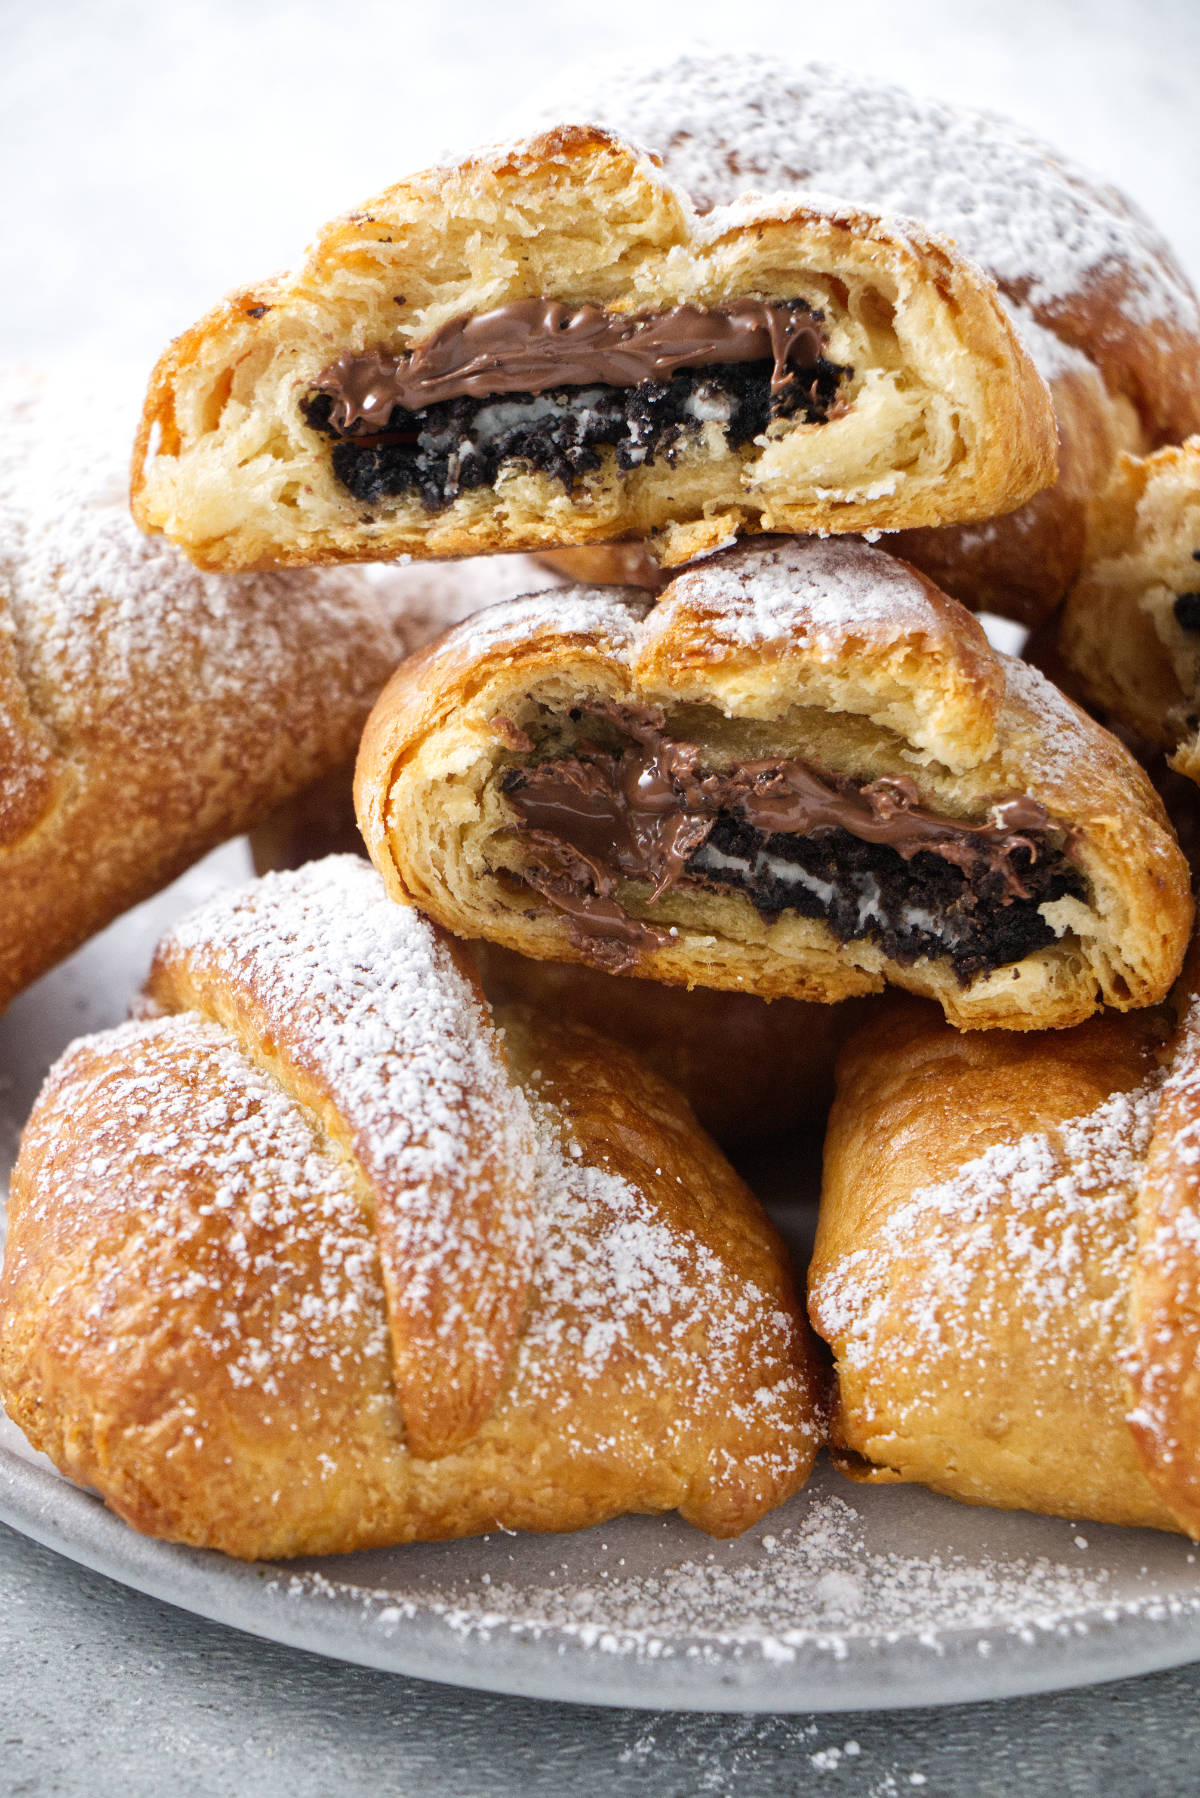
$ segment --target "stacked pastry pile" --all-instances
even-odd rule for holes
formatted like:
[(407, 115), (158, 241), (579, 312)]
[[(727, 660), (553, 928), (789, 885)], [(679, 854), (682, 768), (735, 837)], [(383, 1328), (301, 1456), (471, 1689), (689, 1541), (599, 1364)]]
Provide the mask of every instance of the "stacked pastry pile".
[[(1038, 623), (1042, 658), (1108, 716), (1197, 769), (1200, 598), (1187, 584), (1197, 517), (1200, 308), (1161, 240), (1123, 201), (1006, 126), (837, 75), (725, 60), (685, 62), (558, 114), (540, 135), (404, 182), (324, 230), (295, 274), (235, 294), (167, 351), (153, 375), (133, 458), (133, 529), (107, 494), (62, 474), (64, 407), (46, 390), (23, 399), (4, 541), (4, 997), (223, 836), (267, 820), (264, 854), (290, 860), (295, 835), (347, 834), (338, 770), (360, 734), (354, 805), (369, 857), (315, 860), (208, 903), (159, 945), (138, 1017), (66, 1052), (34, 1108), (13, 1180), (0, 1304), (0, 1392), (29, 1439), (141, 1529), (246, 1555), (317, 1552), (505, 1527), (571, 1529), (626, 1510), (674, 1510), (716, 1534), (740, 1531), (803, 1484), (823, 1438), (856, 1477), (917, 1479), (972, 1500), (1200, 1530), (1200, 1424), (1191, 1417), (1200, 1335), (1197, 1031), (1182, 967), (1193, 918), (1188, 869), (1160, 797), (1133, 752), (1028, 662), (994, 650), (969, 605)], [(726, 1144), (823, 1116), (841, 1042), (809, 1313), (834, 1362), (820, 1361), (780, 1238), (676, 1088)], [(271, 811), (324, 775), (299, 823)], [(321, 572), (408, 555), (416, 569)]]

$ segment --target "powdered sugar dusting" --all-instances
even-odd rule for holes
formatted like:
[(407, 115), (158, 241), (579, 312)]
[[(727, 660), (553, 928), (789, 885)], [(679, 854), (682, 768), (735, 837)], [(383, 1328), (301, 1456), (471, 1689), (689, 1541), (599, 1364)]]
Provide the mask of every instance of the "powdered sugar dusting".
[[(919, 1189), (887, 1215), (868, 1243), (843, 1255), (812, 1284), (811, 1301), (823, 1335), (837, 1339), (839, 1360), (850, 1367), (871, 1367), (885, 1351), (890, 1366), (903, 1361), (916, 1371), (917, 1403), (923, 1402), (923, 1380), (940, 1382), (951, 1366), (968, 1391), (972, 1365), (988, 1366), (1002, 1320), (1017, 1317), (1034, 1346), (1041, 1345), (1058, 1378), (1069, 1385), (1075, 1371), (1069, 1363), (1074, 1321), (1086, 1307), (1091, 1333), (1124, 1350), (1136, 1227), (1136, 1194), (1161, 1094), (1156, 1075), (1133, 1091), (1115, 1093), (1092, 1111), (1051, 1131), (998, 1141), (944, 1182)], [(893, 1329), (896, 1266), (906, 1267), (903, 1335)]]
[[(255, 776), (266, 784), (301, 784), (351, 754), (372, 702), (401, 658), (481, 607), (552, 584), (556, 576), (529, 556), (499, 556), (454, 562), (232, 574), (199, 571), (165, 538), (142, 535), (130, 517), (127, 468), (142, 383), (138, 370), (95, 370), (82, 386), (70, 372), (0, 369), (0, 398), (6, 421), (0, 452), (0, 661), (6, 654), (48, 736), (39, 742), (27, 718), (13, 713), (7, 683), (0, 678), (0, 730), (19, 745), (0, 776), (0, 805), (7, 785), (39, 776), (54, 756), (102, 739), (149, 752), (186, 754), (186, 729), (204, 751), (218, 729), (233, 758), (252, 740)], [(186, 672), (189, 706), (184, 713), (178, 688)]]
[[(715, 1475), (737, 1482), (757, 1467), (780, 1479), (806, 1463), (819, 1438), (820, 1422), (796, 1368), (803, 1351), (794, 1322), (757, 1283), (736, 1272), (691, 1232), (670, 1222), (650, 1198), (612, 1170), (588, 1164), (571, 1134), (569, 1119), (535, 1097), (538, 1149), (535, 1213), (538, 1244), (534, 1280), (539, 1302), (530, 1313), (517, 1352), (516, 1389), (550, 1406), (559, 1428), (573, 1435), (579, 1388), (617, 1370), (632, 1414), (653, 1406), (663, 1390), (675, 1394), (661, 1452), (685, 1454), (690, 1435), (706, 1426), (715, 1404), (747, 1429), (738, 1455), (714, 1445), (709, 1462)], [(749, 1399), (744, 1394), (744, 1371), (751, 1342), (761, 1381)], [(579, 1370), (567, 1385), (560, 1378), (564, 1364)], [(744, 1446), (752, 1438), (765, 1445), (755, 1452)]]
[(156, 966), (180, 966), (252, 999), (284, 1058), (317, 1082), (339, 1113), (351, 1145), (394, 1229), (396, 1273), (403, 1282), (406, 1310), (429, 1310), (439, 1339), (464, 1344), (471, 1361), (498, 1374), (497, 1356), (508, 1349), (492, 1341), (487, 1293), (495, 1281), (528, 1264), (532, 1247), (527, 1216), (521, 1203), (504, 1216), (492, 1200), (497, 1165), (520, 1195), (532, 1179), (529, 1111), (521, 1093), (509, 1083), (496, 1038), (479, 1001), (432, 926), (414, 910), (389, 902), (378, 875), (356, 856), (341, 856), (264, 878), (233, 894), (220, 894), (181, 922), (159, 948)]
[(794, 640), (799, 633), (836, 653), (849, 633), (892, 642), (912, 633), (928, 634), (935, 619), (925, 584), (904, 564), (856, 539), (792, 538), (740, 546), (681, 571), (670, 588), (668, 603), (698, 608), (715, 642), (735, 643), (752, 650), (770, 642)]
[(594, 637), (605, 650), (619, 659), (627, 659), (636, 637), (636, 627), (650, 611), (654, 601), (642, 589), (630, 587), (602, 587), (574, 584), (526, 595), (475, 614), (448, 636), (446, 648), (453, 648), (467, 660), (482, 659), (510, 640), (545, 633)]
[(1196, 303), (1155, 230), (1124, 198), (1006, 120), (915, 97), (903, 89), (820, 63), (791, 71), (773, 55), (716, 56), (684, 56), (664, 67), (624, 70), (598, 89), (557, 98), (545, 119), (575, 117), (607, 126), (662, 155), (668, 175), (704, 210), (735, 200), (748, 189), (826, 191), (887, 213), (906, 215), (951, 238), (1018, 299), (1038, 309), (1088, 290), (1095, 282), (1117, 276), (1130, 314), (1140, 321), (1177, 320), (1196, 328)]
[[(287, 1368), (317, 1359), (334, 1378), (354, 1376), (353, 1357), (384, 1350), (386, 1329), (374, 1238), (340, 1156), (305, 1111), (217, 1025), (187, 1014), (127, 1024), (72, 1044), (52, 1074), (62, 1106), (89, 1115), (89, 1161), (47, 1155), (30, 1206), (47, 1219), (75, 1220), (88, 1229), (91, 1209), (136, 1211), (141, 1240), (126, 1236), (123, 1256), (97, 1265), (94, 1297), (88, 1313), (98, 1337), (109, 1331), (132, 1265), (197, 1328), (202, 1316), (217, 1377), (273, 1396)], [(296, 1252), (314, 1274), (299, 1294), (285, 1273)], [(173, 1194), (191, 1189), (207, 1194), (203, 1202), (176, 1206)], [(147, 1165), (157, 1170), (157, 1189), (146, 1180)], [(320, 1244), (315, 1261), (307, 1245)]]

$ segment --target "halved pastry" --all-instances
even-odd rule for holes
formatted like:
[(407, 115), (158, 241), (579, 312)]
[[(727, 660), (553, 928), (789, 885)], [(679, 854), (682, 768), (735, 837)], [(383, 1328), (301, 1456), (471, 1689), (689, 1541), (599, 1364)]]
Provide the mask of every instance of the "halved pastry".
[(154, 1015), (73, 1044), (50, 1075), (27, 1126), (14, 1174), (0, 1300), (0, 1397), (32, 1442), (141, 1531), (246, 1557), (328, 1552), (505, 1529), (570, 1530), (622, 1513), (672, 1511), (716, 1535), (736, 1535), (805, 1482), (822, 1432), (821, 1382), (782, 1241), (668, 1083), (601, 1036), (518, 1007), (493, 1020), (466, 954), (414, 911), (394, 907), (366, 863), (342, 856), (210, 900), (159, 945), (148, 988)]
[(732, 550), (678, 574), (656, 606), (630, 589), (575, 588), (492, 608), (401, 665), (367, 723), (356, 773), (356, 805), (364, 839), (390, 890), (463, 936), (486, 938), (539, 958), (573, 960), (678, 984), (737, 988), (763, 995), (833, 1000), (897, 984), (936, 998), (957, 1025), (1022, 1028), (1078, 1022), (1103, 1002), (1123, 1008), (1161, 1000), (1181, 962), (1192, 913), (1186, 866), (1149, 782), (1128, 752), (1028, 666), (993, 651), (973, 616), (906, 565), (859, 542), (786, 540)]
[(1054, 479), (1054, 423), (1046, 388), (1017, 342), (990, 283), (943, 239), (856, 208), (791, 199), (717, 211), (703, 221), (645, 153), (603, 131), (566, 125), (543, 136), (410, 178), (327, 227), (295, 273), (234, 295), (170, 347), (152, 377), (133, 465), (134, 512), (143, 529), (168, 534), (203, 568), (244, 568), (587, 544), (664, 532), (660, 555), (674, 563), (749, 531), (854, 531), (990, 517), (1015, 506)]
[(1200, 1018), (1194, 966), (1170, 1004), (1117, 1018), (1111, 1014), (1050, 1036), (964, 1036), (947, 1028), (929, 1009), (899, 1002), (857, 1034), (843, 1052), (826, 1144), (821, 1212), (809, 1284), (811, 1321), (833, 1350), (837, 1382), (831, 1441), (842, 1469), (858, 1480), (920, 1482), (965, 1501), (1200, 1534), (1200, 1425), (1195, 1381), (1200, 1351)]
[(1171, 766), (1200, 783), (1200, 436), (1179, 447), (1166, 448), (1147, 458), (1122, 457), (1094, 518), (1087, 564), (1064, 609), (1058, 640), (1059, 653), (1087, 700), (1151, 745), (1170, 751)]
[[(703, 213), (736, 202), (748, 193), (834, 195), (941, 233), (994, 278), (1024, 346), (1051, 387), (1060, 436), (1059, 481), (1015, 512), (982, 526), (928, 530), (901, 542), (900, 551), (956, 597), (1029, 623), (1059, 604), (1083, 559), (1087, 516), (1120, 450), (1145, 451), (1200, 429), (1200, 303), (1161, 232), (1125, 196), (1007, 119), (920, 96), (849, 69), (816, 63), (792, 67), (774, 47), (768, 54), (686, 54), (664, 65), (633, 66), (597, 80), (589, 75), (567, 99), (575, 115), (624, 134), (653, 152)], [(540, 117), (561, 116), (562, 93)]]

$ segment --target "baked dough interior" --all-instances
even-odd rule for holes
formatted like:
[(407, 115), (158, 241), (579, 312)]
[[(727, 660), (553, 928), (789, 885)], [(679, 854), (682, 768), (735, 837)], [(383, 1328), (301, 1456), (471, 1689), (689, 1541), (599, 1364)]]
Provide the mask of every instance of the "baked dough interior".
[(573, 307), (545, 299), (522, 300), (451, 319), (410, 353), (344, 352), (318, 375), (300, 405), (308, 424), (332, 439), (331, 466), (338, 481), (357, 499), (373, 506), (394, 495), (417, 495), (427, 512), (444, 510), (464, 492), (494, 485), (502, 468), (511, 463), (556, 480), (569, 490), (602, 466), (602, 450), (611, 449), (621, 474), (663, 458), (671, 465), (686, 442), (698, 443), (711, 424), (731, 450), (794, 424), (820, 425), (848, 410), (842, 391), (855, 371), (826, 357), (825, 312), (801, 298), (771, 302), (745, 297), (715, 306), (688, 304), (630, 315), (593, 305)]
[(1027, 793), (996, 793), (962, 815), (922, 796), (900, 757), (901, 740), (862, 719), (796, 706), (779, 722), (728, 718), (716, 708), (692, 703), (667, 712), (594, 698), (561, 711), (532, 693), (485, 781), (481, 810), (487, 835), (478, 853), (512, 896), (523, 891), (567, 918), (573, 940), (589, 960), (619, 972), (633, 967), (643, 949), (669, 942), (675, 926), (731, 934), (730, 906), (753, 909), (768, 925), (785, 913), (824, 920), (841, 943), (870, 939), (902, 965), (927, 957), (947, 958), (960, 985), (1063, 939), (1062, 926), (1046, 914), (1059, 900), (1090, 900), (1088, 881), (1071, 860), (1071, 831)]

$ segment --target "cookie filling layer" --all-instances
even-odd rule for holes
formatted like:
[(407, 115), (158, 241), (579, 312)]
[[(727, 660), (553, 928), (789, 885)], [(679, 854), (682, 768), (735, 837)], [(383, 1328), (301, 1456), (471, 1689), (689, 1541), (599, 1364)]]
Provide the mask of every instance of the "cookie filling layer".
[(301, 407), (310, 426), (335, 439), (331, 464), (340, 483), (365, 504), (415, 490), (430, 512), (449, 506), (463, 491), (493, 484), (502, 465), (513, 462), (571, 485), (600, 466), (600, 449), (611, 447), (623, 472), (671, 454), (683, 439), (715, 421), (733, 446), (749, 442), (780, 418), (821, 424), (844, 408), (838, 390), (850, 371), (824, 357), (823, 314), (803, 301), (769, 302), (746, 298), (710, 308), (683, 304), (665, 312), (630, 315), (542, 300), (521, 301), (450, 321), (413, 352), (395, 356), (380, 348), (358, 355), (343, 353), (316, 378)]
[[(616, 970), (633, 966), (641, 950), (669, 941), (669, 930), (629, 915), (616, 895), (622, 879), (648, 883), (650, 905), (673, 887), (743, 892), (769, 923), (788, 911), (824, 920), (843, 943), (869, 937), (893, 960), (909, 964), (923, 957), (948, 958), (963, 985), (979, 974), (1014, 962), (1057, 939), (1038, 907), (1068, 895), (1086, 898), (1086, 884), (1063, 850), (1070, 845), (1039, 802), (1027, 795), (1001, 796), (990, 804), (986, 821), (973, 825), (923, 808), (911, 779), (888, 776), (864, 782), (796, 760), (755, 760), (722, 771), (705, 770), (701, 748), (665, 735), (662, 719), (632, 708), (610, 707), (575, 717), (586, 731), (594, 724), (601, 741), (584, 738), (571, 755), (508, 769), (501, 779), (525, 852), (522, 880), (570, 920), (573, 940), (596, 962)], [(625, 740), (614, 749), (603, 744), (615, 731)]]

